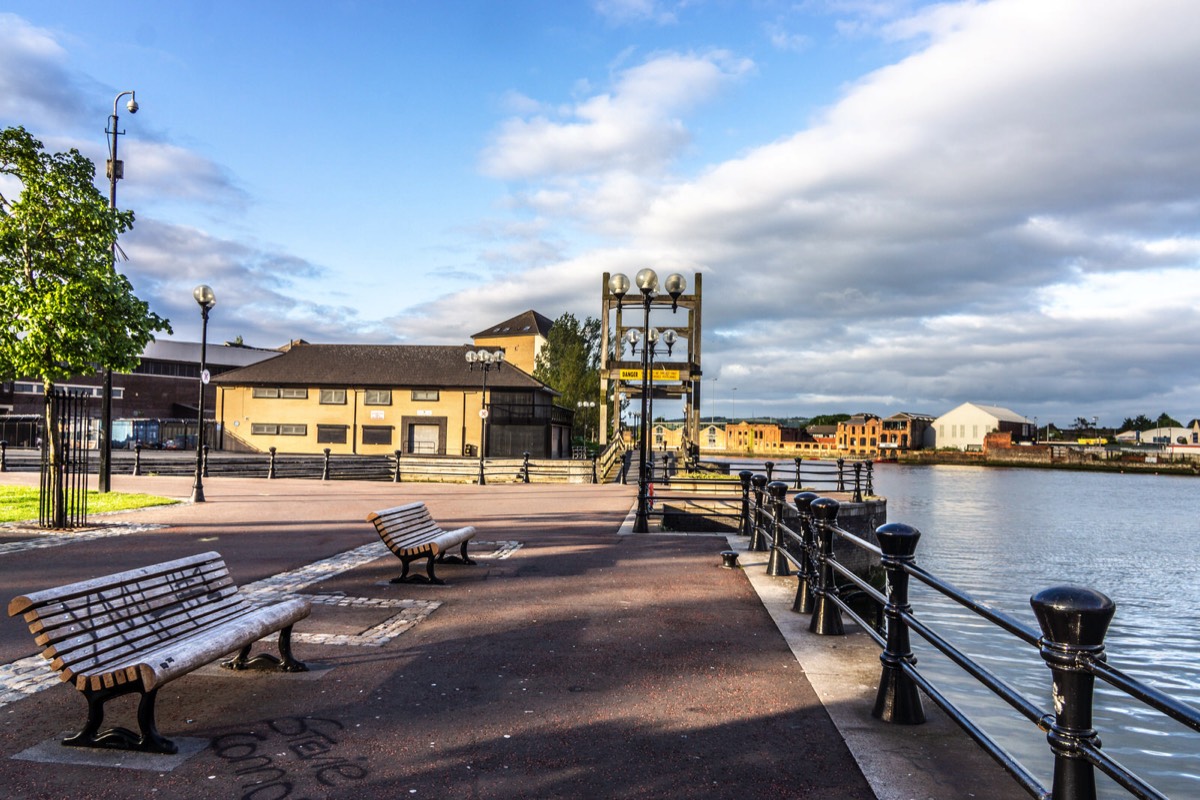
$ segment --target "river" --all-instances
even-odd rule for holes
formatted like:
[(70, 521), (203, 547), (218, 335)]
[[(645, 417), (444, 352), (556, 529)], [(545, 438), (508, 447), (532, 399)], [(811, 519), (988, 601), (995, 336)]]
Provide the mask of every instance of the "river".
[[(1190, 477), (1049, 470), (876, 464), (874, 492), (888, 499), (888, 521), (910, 524), (922, 532), (916, 559), (923, 568), (1038, 630), (1028, 599), (1043, 588), (1071, 583), (1101, 591), (1116, 602), (1116, 613), (1105, 642), (1109, 664), (1196, 707), (1200, 707), (1200, 564), (1196, 556), (1200, 480)], [(1171, 798), (1200, 798), (1200, 735), (1097, 681), (1095, 724), (1105, 751)], [(1035, 649), (985, 623), (914, 580), (911, 601), (915, 614), (1046, 710), (1051, 710), (1049, 673)], [(913, 634), (913, 647), (921, 669), (1048, 787), (1053, 765), (1044, 734)], [(1101, 798), (1126, 798), (1130, 795), (1098, 771), (1098, 788)], [(733, 469), (760, 468), (738, 461)]]

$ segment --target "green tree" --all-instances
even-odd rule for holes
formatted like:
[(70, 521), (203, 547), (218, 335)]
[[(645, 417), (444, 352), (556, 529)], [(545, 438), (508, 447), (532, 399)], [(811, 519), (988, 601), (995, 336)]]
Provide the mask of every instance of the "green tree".
[(1155, 426), (1160, 428), (1177, 427), (1182, 427), (1182, 424), (1177, 420), (1170, 416), (1166, 412), (1162, 412), (1155, 422)]
[[(15, 201), (0, 193), (0, 317), (6, 322), (0, 329), (0, 376), (40, 378), (46, 392), (46, 429), (52, 467), (57, 467), (62, 450), (49, 398), (55, 382), (105, 369), (132, 371), (155, 331), (170, 331), (169, 322), (150, 311), (148, 305), (136, 297), (128, 280), (114, 270), (112, 251), (119, 234), (133, 227), (133, 212), (112, 210), (94, 183), (94, 165), (76, 150), (51, 155), (22, 126), (0, 130), (0, 174), (14, 177), (22, 189)], [(61, 486), (52, 486), (55, 526), (65, 523), (64, 495)]]
[[(554, 322), (548, 334), (546, 344), (537, 357), (533, 376), (560, 393), (559, 404), (576, 411), (575, 427), (578, 432), (598, 432), (599, 404), (604, 401), (599, 395), (599, 365), (600, 321), (588, 316), (582, 323), (572, 314), (566, 312)], [(577, 406), (580, 401), (597, 404), (590, 407)]]
[(820, 426), (835, 425), (850, 419), (850, 414), (829, 414), (814, 416), (807, 421), (806, 426), (811, 426), (816, 425)]

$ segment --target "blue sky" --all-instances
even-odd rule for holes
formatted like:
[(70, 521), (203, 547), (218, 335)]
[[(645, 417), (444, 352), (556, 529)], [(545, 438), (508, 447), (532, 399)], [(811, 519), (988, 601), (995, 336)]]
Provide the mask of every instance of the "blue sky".
[(138, 214), (121, 268), (182, 339), (199, 338), (192, 286), (208, 282), (218, 294), (209, 336), (274, 347), (289, 340), (460, 343), (482, 328), (530, 308), (548, 315), (597, 316), (603, 271), (704, 273), (704, 413), (775, 416), (846, 411), (942, 413), (969, 399), (1066, 425), (1080, 416), (1113, 425), (1136, 413), (1200, 417), (1200, 283), (1197, 279), (1200, 144), (1200, 28), (1194, 3), (1183, 0), (1011, 0), (935, 3), (896, 0), (495, 2), (90, 2), (7, 2), (0, 4), (0, 125), (23, 125), (54, 151), (76, 146), (104, 166), (107, 119), (117, 92), (136, 90), (139, 113), (119, 109), (124, 173), (117, 201)]

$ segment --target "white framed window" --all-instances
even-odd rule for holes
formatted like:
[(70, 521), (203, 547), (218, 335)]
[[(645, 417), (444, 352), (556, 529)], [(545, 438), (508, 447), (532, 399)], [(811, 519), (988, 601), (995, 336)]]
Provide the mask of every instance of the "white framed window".
[(320, 404), (346, 404), (346, 389), (320, 389)]
[(439, 390), (412, 390), (411, 395), (411, 399), (414, 401), (438, 401), (440, 396)]
[(368, 389), (364, 391), (364, 405), (389, 406), (392, 404), (392, 395), (391, 390), (385, 389)]

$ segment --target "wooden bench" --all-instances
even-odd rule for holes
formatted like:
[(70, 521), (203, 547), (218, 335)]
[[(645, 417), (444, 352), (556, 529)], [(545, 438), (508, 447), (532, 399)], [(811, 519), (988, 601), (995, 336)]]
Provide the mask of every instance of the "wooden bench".
[[(168, 682), (232, 652), (238, 654), (221, 665), (230, 669), (271, 668), (292, 672), (307, 670), (290, 652), (291, 625), (310, 614), (310, 602), (296, 598), (260, 603), (251, 602), (235, 585), (219, 553), (210, 552), (19, 596), (9, 603), (8, 616), (22, 615), (51, 666), (83, 693), (88, 703), (88, 722), (80, 732), (62, 741), (65, 745), (125, 749), (168, 754), (178, 752), (175, 744), (158, 734), (153, 708), (158, 689)], [(137, 713), (140, 735), (120, 726), (101, 730), (106, 701), (133, 692), (142, 693)], [(278, 630), (280, 660), (266, 653), (248, 659), (253, 643)]]
[[(474, 564), (467, 554), (468, 542), (477, 532), (472, 525), (448, 531), (444, 530), (433, 520), (424, 503), (417, 502), (370, 513), (366, 520), (372, 522), (384, 543), (402, 561), (403, 567), (401, 575), (391, 580), (394, 584), (414, 580), (426, 580), (433, 584), (445, 584), (435, 574), (435, 562)], [(410, 563), (419, 558), (427, 558), (426, 577), (408, 575)], [(460, 556), (447, 556), (446, 552), (456, 545), (460, 545)]]

